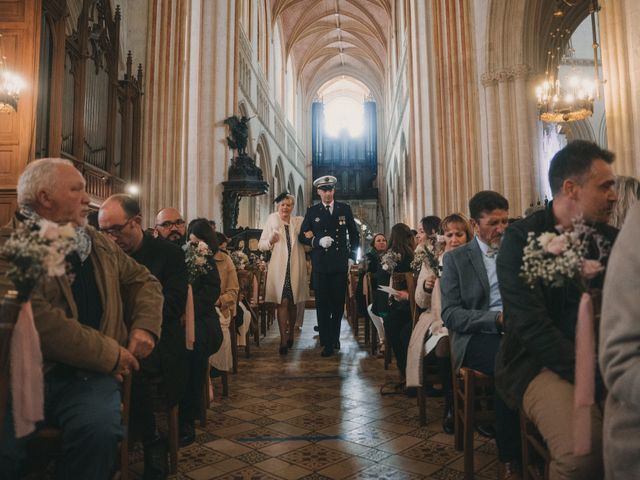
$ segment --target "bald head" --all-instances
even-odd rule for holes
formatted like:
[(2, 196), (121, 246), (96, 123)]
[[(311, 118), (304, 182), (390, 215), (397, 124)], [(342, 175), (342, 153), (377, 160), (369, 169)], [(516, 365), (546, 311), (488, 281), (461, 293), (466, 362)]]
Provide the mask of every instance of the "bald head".
[(159, 236), (172, 242), (177, 243), (181, 243), (186, 234), (186, 224), (180, 212), (174, 208), (164, 208), (157, 213), (155, 225), (155, 230)]
[(124, 194), (117, 194), (111, 196), (104, 201), (99, 210), (98, 221), (100, 229), (120, 246), (126, 253), (131, 254), (136, 252), (141, 247), (143, 239), (143, 233), (141, 225), (141, 221), (140, 208), (136, 200)]

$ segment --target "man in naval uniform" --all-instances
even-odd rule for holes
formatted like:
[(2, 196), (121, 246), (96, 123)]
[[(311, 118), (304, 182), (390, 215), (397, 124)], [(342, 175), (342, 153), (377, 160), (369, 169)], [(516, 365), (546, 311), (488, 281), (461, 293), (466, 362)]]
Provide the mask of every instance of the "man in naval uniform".
[(332, 355), (335, 348), (339, 348), (340, 325), (344, 310), (345, 295), (349, 268), (356, 260), (359, 243), (359, 233), (350, 206), (344, 203), (334, 201), (336, 178), (332, 176), (323, 176), (313, 182), (322, 201), (308, 208), (300, 230), (299, 239), (303, 244), (311, 246), (313, 281), (320, 340), (320, 344), (324, 347), (321, 356), (327, 357)]

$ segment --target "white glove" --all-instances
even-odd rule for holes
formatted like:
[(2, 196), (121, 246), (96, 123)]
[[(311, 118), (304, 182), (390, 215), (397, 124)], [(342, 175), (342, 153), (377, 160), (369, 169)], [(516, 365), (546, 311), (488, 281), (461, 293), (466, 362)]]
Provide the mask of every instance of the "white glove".
[(351, 269), (351, 267), (355, 265), (355, 263), (353, 259), (349, 258), (348, 261), (348, 267), (350, 271)]
[(329, 236), (324, 236), (326, 237), (322, 237), (319, 241), (320, 246), (323, 248), (329, 248), (332, 244), (334, 241), (334, 239), (333, 238)]
[(278, 231), (274, 230), (269, 239), (269, 241), (272, 245), (278, 242), (280, 237)]

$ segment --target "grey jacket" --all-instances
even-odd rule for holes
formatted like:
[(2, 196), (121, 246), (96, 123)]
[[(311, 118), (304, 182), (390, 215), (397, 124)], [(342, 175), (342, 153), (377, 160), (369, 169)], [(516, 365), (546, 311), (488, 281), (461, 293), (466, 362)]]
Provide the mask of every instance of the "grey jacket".
[(480, 247), (475, 237), (472, 241), (444, 255), (442, 276), (440, 282), (442, 297), (442, 309), (441, 316), (445, 325), (449, 331), (456, 370), (461, 367), (472, 334), (487, 333), (497, 334), (496, 321), (499, 311), (489, 311), (490, 299), (490, 286)]
[(638, 202), (627, 216), (613, 249), (609, 262), (604, 286), (602, 312), (599, 340), (599, 361), (604, 381), (609, 392), (604, 413), (604, 425), (603, 440), (606, 477), (608, 480), (637, 478), (640, 471), (639, 441), (640, 437), (640, 304), (638, 297), (640, 290), (640, 250), (637, 245), (640, 234), (640, 202)]

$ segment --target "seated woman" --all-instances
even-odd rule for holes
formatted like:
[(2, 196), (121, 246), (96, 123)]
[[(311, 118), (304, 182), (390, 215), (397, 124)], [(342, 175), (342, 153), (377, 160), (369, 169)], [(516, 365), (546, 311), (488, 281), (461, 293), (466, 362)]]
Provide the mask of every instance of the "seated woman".
[(421, 219), (418, 225), (416, 239), (416, 253), (434, 244), (436, 237), (440, 230), (441, 219), (439, 217), (431, 215), (432, 216), (426, 216)]
[[(429, 334), (425, 349), (426, 361), (438, 364), (444, 392), (445, 402), (445, 407), (443, 419), (443, 430), (447, 433), (453, 433), (453, 401), (451, 379), (450, 347), (447, 329), (444, 327), (440, 314), (440, 297), (438, 277), (440, 272), (435, 272), (429, 262), (425, 260), (420, 271), (416, 285), (415, 297), (416, 305), (425, 311), (420, 315), (417, 325), (423, 325)], [(443, 219), (440, 226), (440, 231), (444, 239), (444, 248), (440, 253), (436, 247), (435, 251), (438, 255), (438, 263), (441, 268), (444, 254), (470, 241), (473, 237), (473, 232), (469, 221), (461, 214), (452, 214)]]
[(363, 316), (368, 315), (377, 330), (379, 342), (378, 348), (381, 353), (385, 351), (384, 341), (385, 337), (383, 322), (381, 317), (372, 312), (373, 302), (373, 298), (369, 298), (370, 304), (366, 305), (365, 290), (369, 288), (366, 281), (366, 276), (368, 272), (374, 276), (371, 287), (371, 291), (375, 292), (377, 288), (377, 284), (375, 281), (375, 275), (379, 267), (380, 257), (387, 249), (387, 240), (383, 233), (376, 233), (370, 243), (371, 249), (365, 255), (361, 270), (356, 294), (359, 300), (358, 305), (359, 311)]
[(295, 202), (295, 197), (286, 191), (276, 197), (275, 201), (277, 212), (270, 214), (263, 229), (259, 243), (260, 251), (272, 251), (266, 280), (265, 301), (276, 304), (278, 323), (280, 334), (280, 344), (279, 351), (280, 355), (286, 355), (293, 345), (295, 325), (297, 318), (297, 304), (306, 302), (308, 290), (304, 246), (297, 241), (303, 217), (291, 215)]
[[(382, 317), (387, 339), (395, 355), (398, 368), (403, 382), (405, 378), (408, 346), (412, 328), (411, 310), (409, 303), (409, 295), (405, 285), (399, 284), (392, 287), (399, 292), (392, 296), (380, 291), (376, 292), (375, 300), (373, 309), (374, 313)], [(376, 273), (376, 281), (378, 285), (390, 285), (393, 273), (405, 273), (411, 271), (411, 262), (414, 256), (414, 237), (410, 229), (406, 224), (398, 223), (392, 227), (388, 252), (381, 257), (381, 266)]]
[(224, 249), (228, 243), (228, 239), (220, 232), (216, 232), (216, 236), (219, 248), (214, 257), (220, 277), (220, 282), (221, 286), (220, 295), (215, 305), (217, 307), (223, 334), (223, 340), (221, 348), (210, 358), (211, 371), (211, 375), (215, 376), (219, 375), (219, 371), (228, 371), (232, 369), (232, 356), (230, 330), (231, 319), (236, 313), (236, 308), (238, 299), (239, 285), (238, 279), (234, 264), (231, 258)]
[(214, 306), (220, 294), (221, 283), (214, 256), (218, 249), (218, 245), (215, 234), (207, 219), (199, 218), (191, 221), (188, 226), (187, 235), (188, 241), (195, 243), (204, 242), (209, 247), (210, 255), (205, 257), (210, 267), (196, 277), (190, 279), (193, 295), (195, 338), (193, 349), (188, 355), (190, 367), (187, 373), (188, 377), (185, 393), (180, 404), (179, 412), (180, 418), (181, 446), (191, 443), (195, 440), (194, 420), (198, 415), (202, 397), (209, 357), (219, 350), (223, 340), (223, 335), (219, 318)]

